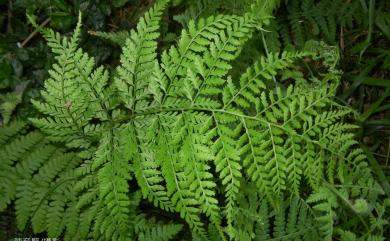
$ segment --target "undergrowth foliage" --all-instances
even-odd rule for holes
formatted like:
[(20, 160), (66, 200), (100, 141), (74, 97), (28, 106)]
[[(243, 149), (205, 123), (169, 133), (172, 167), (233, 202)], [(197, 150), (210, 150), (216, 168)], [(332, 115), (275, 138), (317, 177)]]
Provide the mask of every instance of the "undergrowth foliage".
[[(176, 237), (179, 232), (190, 233), (193, 240), (264, 240), (272, 238), (286, 240), (333, 240), (335, 222), (352, 214), (360, 215), (364, 227), (374, 235), (381, 235), (380, 224), (367, 224), (362, 215), (378, 218), (384, 205), (375, 202), (382, 190), (376, 183), (351, 131), (355, 126), (342, 122), (351, 112), (333, 99), (341, 73), (335, 68), (338, 58), (337, 51), (322, 43), (308, 42), (303, 51), (284, 51), (261, 57), (236, 79), (231, 76), (232, 61), (238, 57), (246, 41), (267, 22), (277, 1), (262, 10), (268, 16), (256, 17), (250, 12), (242, 15), (218, 15), (189, 21), (176, 45), (161, 54), (157, 52), (160, 20), (169, 1), (163, 0), (158, 2), (140, 19), (136, 28), (127, 33), (101, 35), (118, 43), (125, 39), (119, 65), (112, 74), (103, 67), (96, 67), (95, 60), (78, 47), (81, 30), (81, 17), (72, 37), (64, 37), (49, 29), (40, 29), (56, 57), (40, 99), (31, 102), (42, 115), (29, 120), (41, 131), (28, 131), (30, 127), (26, 122), (13, 121), (1, 129), (1, 159), (0, 184), (2, 195), (0, 202), (1, 211), (14, 200), (19, 230), (24, 230), (30, 222), (35, 233), (47, 232), (48, 237), (62, 237), (66, 240), (169, 240)], [(318, 73), (281, 85), (274, 81), (287, 72), (306, 72), (296, 66), (314, 62), (323, 66)], [(351, 208), (342, 218), (337, 216), (338, 210), (343, 204)], [(157, 215), (141, 207), (152, 204)], [(336, 231), (347, 236), (348, 227)], [(158, 219), (160, 213), (167, 213), (163, 218)]]

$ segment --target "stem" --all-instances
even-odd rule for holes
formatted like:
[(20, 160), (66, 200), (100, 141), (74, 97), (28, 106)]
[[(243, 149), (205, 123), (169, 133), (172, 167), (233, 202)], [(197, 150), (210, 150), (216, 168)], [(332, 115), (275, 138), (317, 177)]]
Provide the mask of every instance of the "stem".
[(37, 28), (31, 33), (29, 35), (25, 40), (21, 43), (18, 42), (17, 44), (19, 48), (24, 48), (27, 43), (38, 33), (38, 29), (42, 28), (48, 24), (51, 20), (50, 16), (49, 18), (47, 18), (40, 26), (39, 24), (39, 28)]
[(8, 2), (7, 19), (7, 26), (6, 31), (7, 33), (11, 33), (13, 32), (12, 25), (12, 15), (13, 17), (12, 13), (13, 7), (12, 0), (9, 0)]

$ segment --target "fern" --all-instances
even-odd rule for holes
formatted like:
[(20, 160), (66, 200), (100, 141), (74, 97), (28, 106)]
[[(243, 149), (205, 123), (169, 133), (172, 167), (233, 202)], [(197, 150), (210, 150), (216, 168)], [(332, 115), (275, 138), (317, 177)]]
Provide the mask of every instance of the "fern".
[(115, 44), (119, 46), (121, 46), (125, 45), (127, 39), (130, 37), (130, 33), (127, 31), (122, 31), (111, 33), (101, 32), (97, 31), (89, 31), (88, 33), (94, 36), (96, 36), (103, 39)]
[(137, 221), (136, 227), (137, 227), (139, 235), (139, 240), (142, 241), (152, 241), (154, 240), (159, 241), (157, 240), (166, 241), (170, 240), (181, 230), (182, 226), (183, 225), (177, 224), (164, 224), (158, 223), (154, 220), (146, 220), (144, 217), (140, 216)]
[(18, 104), (20, 104), (22, 100), (22, 95), (13, 93), (8, 93), (4, 95), (0, 95), (0, 97), (2, 100), (1, 107), (0, 107), (3, 120), (3, 123), (6, 124), (10, 121), (13, 111), (14, 111)]
[(292, 43), (301, 48), (305, 45), (305, 41), (312, 39), (322, 39), (328, 43), (332, 44), (336, 44), (338, 35), (342, 30), (339, 28), (345, 29), (352, 28), (354, 25), (359, 24), (365, 19), (362, 9), (360, 1), (346, 1), (322, 0), (318, 1), (312, 0), (297, 1), (293, 0), (286, 3), (285, 8), (288, 12), (287, 17), (276, 20), (277, 26), (272, 29), (272, 31), (279, 32), (282, 37), (282, 41), (285, 46), (287, 46)]
[[(42, 115), (29, 120), (43, 132), (34, 131), (19, 136), (25, 124), (16, 121), (1, 130), (0, 143), (8, 143), (2, 152), (1, 187), (4, 194), (0, 201), (1, 210), (15, 200), (19, 230), (23, 230), (30, 219), (34, 233), (46, 232), (51, 237), (63, 236), (65, 240), (170, 240), (181, 231), (182, 225), (171, 222), (155, 221), (153, 211), (162, 209), (170, 219), (181, 219), (186, 223), (194, 240), (261, 240), (270, 238), (288, 240), (312, 240), (319, 235), (329, 241), (333, 236), (333, 228), (339, 201), (366, 200), (375, 201), (380, 192), (364, 192), (361, 187), (348, 189), (352, 199), (327, 187), (328, 183), (345, 187), (366, 181), (368, 187), (376, 185), (361, 150), (357, 146), (350, 131), (356, 126), (343, 123), (342, 119), (351, 113), (333, 100), (341, 74), (336, 68), (338, 52), (322, 43), (309, 42), (303, 51), (284, 51), (261, 57), (237, 78), (230, 74), (234, 66), (230, 63), (239, 56), (246, 42), (255, 32), (257, 27), (269, 23), (268, 16), (260, 17), (254, 15), (255, 10), (267, 16), (278, 5), (279, 1), (258, 2), (249, 13), (241, 15), (216, 15), (189, 21), (177, 44), (159, 55), (157, 49), (159, 22), (169, 1), (159, 1), (141, 18), (136, 28), (130, 31), (122, 48), (120, 64), (112, 75), (102, 67), (97, 67), (94, 59), (78, 47), (81, 30), (81, 16), (72, 37), (63, 37), (49, 29), (39, 29), (48, 42), (56, 58), (42, 92), (42, 100), (31, 102)], [(324, 67), (315, 75), (308, 77), (305, 69), (295, 67), (303, 61), (306, 65), (314, 63)], [(277, 82), (289, 71), (300, 77), (301, 82), (295, 84), (289, 77), (284, 85)], [(117, 41), (127, 35), (99, 34), (103, 37)], [(351, 173), (364, 173), (360, 179), (351, 179)], [(355, 212), (364, 201), (356, 201)], [(144, 205), (155, 205), (143, 213)]]
[[(74, 182), (71, 170), (80, 163), (80, 159), (76, 157), (74, 153), (64, 153), (62, 149), (49, 144), (42, 134), (36, 131), (23, 135), (23, 133), (27, 127), (26, 123), (15, 121), (8, 126), (1, 128), (5, 138), (1, 141), (8, 142), (1, 148), (2, 162), (1, 175), (2, 191), (1, 208), (4, 209), (10, 202), (15, 200), (16, 215), (17, 225), (20, 230), (24, 230), (29, 219), (33, 219), (32, 228), (36, 232), (48, 231), (49, 236), (54, 237), (58, 237), (65, 226), (60, 225), (64, 215), (64, 206), (68, 202), (70, 197), (64, 196), (64, 192), (68, 190)], [(60, 224), (53, 226), (49, 224), (53, 222)]]
[(273, 211), (267, 200), (263, 198), (258, 194), (251, 191), (254, 187), (245, 183), (244, 189), (239, 199), (239, 208), (235, 217), (235, 226), (238, 227), (236, 237), (239, 240), (267, 240), (271, 239), (282, 240), (317, 240), (321, 225), (315, 218), (313, 211), (307, 203), (297, 197), (290, 196), (284, 200), (279, 200), (278, 203), (279, 208)]
[[(17, 182), (18, 176), (14, 169), (13, 171), (14, 162), (21, 158), (25, 152), (28, 152), (30, 148), (39, 142), (43, 137), (38, 133), (32, 133), (28, 136), (19, 138), (19, 133), (23, 131), (26, 126), (26, 123), (19, 121), (15, 121), (8, 126), (1, 128), (0, 142), (2, 145), (1, 154), (1, 175), (2, 183), (1, 187), (2, 193), (0, 205), (0, 210), (4, 210), (9, 203), (15, 198), (16, 180)], [(11, 141), (14, 137), (15, 139)]]

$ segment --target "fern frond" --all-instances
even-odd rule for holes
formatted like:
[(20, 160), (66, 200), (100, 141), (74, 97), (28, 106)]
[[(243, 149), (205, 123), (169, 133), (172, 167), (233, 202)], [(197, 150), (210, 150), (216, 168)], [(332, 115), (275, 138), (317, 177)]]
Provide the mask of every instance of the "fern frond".
[(157, 222), (154, 220), (148, 220), (141, 216), (138, 216), (137, 219), (136, 229), (136, 233), (138, 233), (138, 240), (143, 241), (168, 241), (172, 239), (182, 228), (182, 225), (178, 224), (164, 224)]
[(105, 165), (98, 171), (99, 187), (99, 195), (103, 200), (104, 205), (106, 205), (109, 211), (108, 215), (111, 217), (110, 225), (114, 226), (115, 228), (112, 233), (108, 234), (108, 229), (105, 234), (107, 238), (112, 237), (116, 240), (124, 240), (128, 235), (129, 222), (128, 217), (129, 211), (128, 207), (130, 201), (128, 197), (129, 188), (127, 183), (131, 178), (128, 160), (124, 152), (123, 148), (131, 138), (128, 128), (126, 127), (115, 127), (112, 132), (109, 132), (102, 138), (101, 143), (96, 153), (96, 161), (97, 165)]
[[(36, 233), (40, 232), (47, 231), (51, 237), (58, 237), (62, 232), (65, 226), (63, 222), (65, 207), (70, 201), (70, 197), (65, 195), (68, 191), (73, 183), (73, 174), (72, 169), (80, 163), (80, 159), (76, 158), (74, 153), (65, 153), (59, 148), (47, 144), (40, 133), (32, 132), (10, 143), (11, 147), (17, 143), (26, 145), (23, 150), (23, 156), (17, 157), (13, 161), (14, 179), (8, 178), (7, 183), (14, 189), (16, 193), (11, 200), (15, 199), (16, 217), (17, 225), (20, 230), (24, 230), (29, 219), (31, 219), (32, 227)], [(33, 145), (29, 145), (26, 141), (33, 141)], [(53, 225), (54, 220), (57, 225)], [(12, 180), (13, 184), (8, 182)]]
[[(181, 156), (177, 154), (177, 150), (181, 135), (177, 135), (179, 132), (171, 132), (170, 129), (179, 130), (182, 124), (180, 121), (182, 117), (176, 118), (176, 116), (166, 116), (164, 125), (160, 129), (160, 134), (158, 138), (159, 148), (157, 154), (167, 186), (167, 191), (177, 212), (180, 212), (181, 217), (184, 218), (193, 230), (201, 234), (205, 232), (199, 216), (201, 210), (198, 206), (199, 202), (195, 197), (194, 193), (190, 191), (190, 183), (188, 178), (185, 174), (185, 165), (179, 159)], [(171, 145), (166, 145), (162, 143), (171, 143)], [(174, 139), (174, 143), (170, 141)]]
[[(209, 88), (203, 89), (204, 94), (212, 95), (221, 92), (215, 87), (223, 85), (223, 77), (231, 67), (227, 62), (231, 60), (238, 54), (240, 49), (247, 37), (245, 33), (249, 34), (249, 30), (254, 27), (251, 26), (253, 20), (248, 16), (241, 17), (220, 15), (216, 17), (212, 16), (206, 19), (202, 19), (197, 23), (191, 21), (187, 30), (183, 30), (177, 48), (171, 48), (168, 53), (166, 51), (162, 57), (162, 66), (169, 80), (166, 97), (163, 103), (172, 101), (167, 97), (176, 96), (189, 88), (187, 96), (189, 99), (195, 101), (198, 95), (198, 91), (202, 91), (203, 86)], [(183, 88), (180, 78), (189, 78), (189, 86)], [(199, 74), (200, 80), (192, 79), (189, 75), (196, 75)], [(204, 54), (206, 61), (200, 63), (200, 56)], [(197, 64), (193, 69), (193, 63)], [(208, 46), (212, 47), (208, 51)]]
[(279, 58), (278, 54), (272, 54), (267, 57), (263, 57), (252, 66), (248, 68), (246, 72), (240, 76), (240, 84), (238, 89), (230, 84), (225, 87), (224, 92), (224, 105), (228, 108), (234, 106), (233, 104), (235, 104), (242, 108), (247, 108), (253, 105), (258, 109), (259, 108), (257, 99), (254, 97), (261, 94), (263, 90), (267, 88), (268, 83), (277, 72), (279, 70), (285, 69), (292, 64), (296, 60), (304, 57), (310, 55), (310, 53), (304, 52), (299, 52), (293, 53), (287, 52), (283, 52)]
[(216, 140), (213, 145), (213, 148), (215, 155), (214, 161), (216, 166), (216, 171), (219, 172), (219, 177), (225, 187), (226, 205), (226, 217), (228, 221), (228, 224), (232, 230), (233, 215), (236, 196), (239, 192), (241, 173), (241, 165), (239, 164), (240, 158), (240, 154), (237, 148), (237, 143), (235, 140), (238, 138), (241, 127), (239, 124), (233, 128), (229, 128), (237, 119), (224, 115), (220, 115), (214, 114), (213, 117), (215, 124), (215, 131)]
[(89, 34), (108, 41), (122, 47), (126, 44), (127, 39), (131, 38), (130, 37), (130, 32), (128, 31), (120, 31), (111, 33), (111, 32), (90, 31), (88, 31), (88, 32)]
[(200, 118), (202, 116), (184, 113), (182, 117), (183, 126), (179, 131), (180, 135), (186, 137), (178, 141), (177, 145), (180, 145), (179, 153), (180, 159), (189, 164), (184, 166), (184, 174), (188, 179), (189, 191), (195, 193), (195, 198), (199, 201), (202, 211), (208, 216), (215, 225), (220, 225), (220, 212), (214, 189), (216, 185), (212, 180), (213, 175), (209, 172), (210, 166), (209, 162), (214, 159), (214, 156), (211, 149), (208, 145), (211, 140), (207, 133), (212, 123), (208, 117)]
[[(14, 168), (26, 157), (30, 159), (30, 155), (34, 155), (34, 147), (43, 143), (44, 141), (44, 136), (38, 132), (32, 132), (25, 135), (20, 135), (22, 130), (26, 127), (26, 123), (18, 121), (7, 126), (0, 128), (1, 131), (4, 136), (2, 136), (2, 146), (0, 150), (0, 156), (1, 160), (0, 165), (0, 189), (2, 194), (0, 198), (0, 210), (4, 210), (15, 198), (17, 192), (16, 188), (18, 180), (22, 179), (24, 173)], [(39, 159), (35, 163), (29, 165), (39, 165)]]
[[(314, 240), (318, 239), (318, 230), (320, 226), (316, 221), (309, 207), (297, 197), (293, 197), (285, 199), (285, 203), (281, 203), (280, 208), (275, 212), (274, 216), (270, 213), (268, 205), (266, 201), (262, 201), (259, 210), (260, 219), (256, 220), (255, 233), (257, 234), (253, 240), (259, 241), (262, 240), (278, 239), (283, 240)], [(269, 228), (271, 224), (274, 227), (272, 233)]]
[(81, 16), (73, 36), (69, 39), (65, 38), (61, 38), (59, 34), (47, 29), (41, 31), (55, 54), (57, 62), (53, 65), (53, 69), (49, 71), (50, 78), (45, 83), (45, 89), (42, 93), (45, 102), (32, 101), (35, 107), (48, 117), (42, 118), (34, 118), (30, 120), (56, 141), (65, 141), (70, 146), (82, 147), (87, 147), (92, 140), (96, 137), (97, 128), (91, 128), (90, 120), (96, 118), (103, 120), (108, 120), (106, 95), (103, 89), (106, 85), (108, 78), (108, 73), (101, 68), (94, 70), (95, 61), (80, 49), (79, 50), (77, 44), (81, 29)]
[(154, 68), (154, 61), (157, 55), (156, 53), (157, 45), (156, 39), (159, 37), (159, 24), (162, 13), (168, 2), (168, 0), (163, 0), (157, 2), (145, 15), (144, 17), (140, 19), (136, 29), (131, 31), (130, 36), (126, 41), (121, 58), (121, 66), (117, 68), (118, 76), (115, 80), (116, 85), (119, 91), (123, 101), (130, 110), (134, 110), (144, 107), (147, 103), (145, 99), (149, 98), (147, 90), (149, 82), (148, 78), (150, 69)]
[[(153, 150), (154, 145), (153, 141), (156, 134), (154, 131), (158, 124), (159, 119), (155, 117), (151, 117), (141, 122), (134, 122), (135, 129), (134, 134), (136, 137), (132, 146), (130, 151), (134, 159), (133, 162), (133, 167), (135, 176), (141, 188), (144, 198), (148, 198), (149, 201), (153, 202), (155, 206), (159, 207), (167, 211), (173, 211), (174, 207), (169, 199), (167, 191), (163, 184), (164, 178), (158, 162), (156, 153)], [(138, 149), (134, 147), (138, 145)]]
[(200, 85), (196, 84), (197, 81), (191, 81), (190, 86), (195, 86), (194, 95), (189, 98), (194, 104), (200, 96), (209, 97), (221, 93), (220, 87), (222, 87), (224, 80), (220, 79), (223, 75), (224, 77), (232, 67), (229, 63), (239, 55), (242, 47), (246, 41), (250, 37), (254, 27), (254, 22), (252, 18), (246, 15), (244, 17), (237, 19), (237, 22), (233, 22), (232, 26), (228, 26), (226, 30), (226, 36), (223, 31), (220, 34), (220, 39), (216, 39), (214, 43), (211, 43), (209, 50), (204, 53), (203, 58), (204, 65), (199, 61), (199, 57), (195, 59), (195, 69), (192, 74), (197, 75), (201, 78)]
[(280, 31), (285, 46), (293, 42), (300, 48), (302, 48), (307, 40), (321, 38), (329, 44), (335, 45), (337, 41), (337, 31), (340, 27), (345, 28), (351, 28), (355, 22), (361, 22), (364, 18), (361, 14), (362, 10), (359, 1), (352, 1), (348, 2), (340, 1), (321, 0), (319, 1), (307, 0), (299, 1), (293, 0), (286, 3), (286, 8), (288, 12), (287, 17), (282, 19), (277, 19), (280, 26)]
[(322, 187), (307, 198), (307, 203), (314, 205), (313, 207), (314, 211), (318, 213), (316, 219), (321, 225), (319, 229), (324, 240), (332, 240), (333, 230), (333, 225), (336, 215), (333, 209), (337, 207), (337, 202), (336, 198), (332, 192), (328, 188)]
[[(62, 220), (65, 212), (64, 208), (65, 204), (69, 201), (69, 197), (66, 197), (63, 190), (69, 190), (73, 183), (72, 172), (71, 170), (80, 163), (80, 159), (77, 158), (74, 153), (65, 153), (54, 158), (47, 162), (40, 168), (38, 173), (31, 178), (31, 182), (33, 183), (33, 192), (29, 195), (31, 199), (31, 204), (20, 202), (19, 205), (26, 205), (31, 207), (31, 219), (34, 232), (38, 233), (47, 230), (55, 237), (59, 235), (64, 227), (64, 224), (54, 225), (48, 221), (53, 220)], [(57, 210), (53, 213), (51, 213), (52, 210)], [(27, 201), (23, 197), (21, 200)]]
[(9, 139), (16, 135), (20, 132), (26, 127), (27, 123), (23, 121), (19, 120), (16, 120), (3, 126), (0, 129), (0, 144), (3, 145), (7, 142), (9, 141)]
[(3, 95), (0, 95), (0, 98), (2, 102), (0, 106), (0, 112), (2, 116), (3, 120), (3, 123), (6, 124), (10, 121), (11, 117), (11, 116), (17, 105), (21, 103), (22, 99), (22, 95), (21, 94), (11, 93), (7, 93)]

